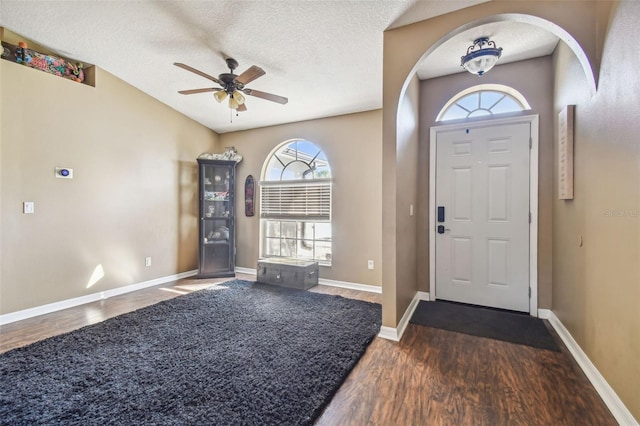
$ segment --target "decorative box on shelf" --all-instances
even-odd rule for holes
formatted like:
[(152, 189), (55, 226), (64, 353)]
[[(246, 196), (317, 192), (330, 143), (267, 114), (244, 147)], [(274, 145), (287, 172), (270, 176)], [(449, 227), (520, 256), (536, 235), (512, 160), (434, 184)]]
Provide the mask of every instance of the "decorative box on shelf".
[(317, 262), (287, 258), (265, 258), (258, 261), (256, 277), (257, 282), (293, 288), (306, 290), (317, 285), (318, 283), (319, 268)]

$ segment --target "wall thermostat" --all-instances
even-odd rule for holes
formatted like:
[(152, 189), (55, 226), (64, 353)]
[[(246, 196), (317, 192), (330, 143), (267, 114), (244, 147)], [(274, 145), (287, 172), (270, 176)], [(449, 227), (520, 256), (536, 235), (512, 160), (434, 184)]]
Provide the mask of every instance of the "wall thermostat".
[(61, 178), (72, 179), (73, 177), (73, 169), (64, 167), (56, 167), (55, 170), (55, 175), (57, 178)]

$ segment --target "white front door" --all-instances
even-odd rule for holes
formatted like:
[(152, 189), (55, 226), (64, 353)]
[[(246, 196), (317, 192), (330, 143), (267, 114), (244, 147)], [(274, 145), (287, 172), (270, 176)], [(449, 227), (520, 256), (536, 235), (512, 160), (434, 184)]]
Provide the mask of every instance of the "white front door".
[(435, 236), (436, 298), (485, 306), (529, 312), (529, 174), (531, 123), (493, 125), (488, 123), (483, 127), (460, 128), (436, 133), (436, 232)]

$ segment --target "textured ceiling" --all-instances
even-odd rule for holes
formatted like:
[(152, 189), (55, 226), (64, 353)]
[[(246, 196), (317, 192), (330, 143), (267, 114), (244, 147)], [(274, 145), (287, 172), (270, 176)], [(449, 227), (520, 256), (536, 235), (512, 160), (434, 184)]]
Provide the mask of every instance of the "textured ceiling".
[[(125, 0), (89, 1), (0, 0), (0, 25), (9, 29), (62, 55), (97, 65), (153, 97), (219, 133), (382, 108), (382, 55), (383, 31), (480, 3), (487, 0), (409, 0), (251, 1), (225, 0), (203, 1), (129, 1)], [(228, 71), (223, 59), (225, 54), (239, 61), (238, 73), (255, 64), (263, 68), (267, 73), (247, 87), (288, 97), (290, 103), (282, 105), (247, 96), (248, 111), (233, 116), (233, 124), (226, 103), (217, 104), (210, 93), (185, 96), (177, 94), (178, 90), (216, 86), (210, 81), (174, 66), (173, 62), (183, 62), (214, 76)], [(470, 30), (444, 44), (426, 63), (434, 62), (437, 66), (421, 69), (422, 78), (458, 71), (459, 58), (476, 34)], [(479, 32), (493, 36), (505, 49), (505, 58), (528, 44), (509, 44), (524, 35), (523, 30), (511, 29), (502, 36), (500, 28), (487, 28)]]

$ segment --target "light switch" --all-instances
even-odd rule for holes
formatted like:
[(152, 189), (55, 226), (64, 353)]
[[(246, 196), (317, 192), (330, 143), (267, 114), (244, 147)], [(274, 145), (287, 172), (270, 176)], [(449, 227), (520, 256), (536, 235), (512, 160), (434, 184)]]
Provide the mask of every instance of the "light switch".
[(34, 212), (34, 202), (24, 202), (23, 205), (23, 213), (26, 214), (33, 214)]
[(414, 214), (414, 205), (412, 204), (410, 204), (410, 207), (409, 212), (410, 216), (413, 216)]

